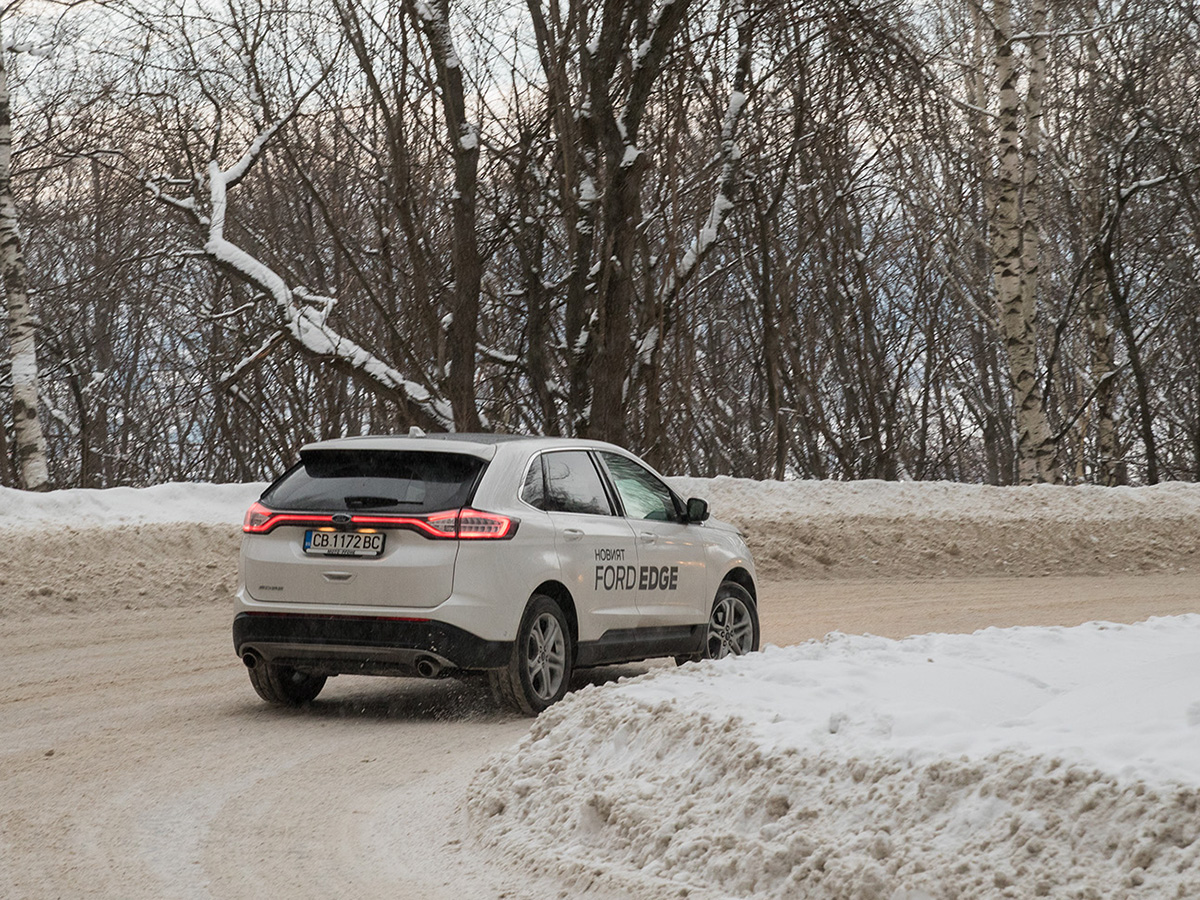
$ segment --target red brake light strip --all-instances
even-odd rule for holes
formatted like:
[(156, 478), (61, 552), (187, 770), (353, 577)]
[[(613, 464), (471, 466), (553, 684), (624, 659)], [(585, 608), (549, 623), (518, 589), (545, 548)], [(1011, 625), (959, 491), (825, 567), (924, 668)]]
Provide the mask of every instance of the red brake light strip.
[[(337, 524), (399, 528), (412, 528), (432, 538), (485, 539), (501, 539), (511, 536), (515, 527), (514, 519), (504, 516), (465, 508), (434, 514), (423, 518), (395, 516), (352, 515), (349, 522)], [(247, 512), (243, 524), (243, 532), (254, 534), (266, 534), (281, 525), (309, 525), (325, 527), (335, 524), (333, 516), (275, 512), (256, 501)]]

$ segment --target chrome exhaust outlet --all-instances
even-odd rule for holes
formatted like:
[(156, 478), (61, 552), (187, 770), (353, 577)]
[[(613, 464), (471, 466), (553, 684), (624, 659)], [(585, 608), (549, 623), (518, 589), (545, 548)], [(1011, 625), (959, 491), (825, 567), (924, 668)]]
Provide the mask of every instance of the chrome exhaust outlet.
[(434, 678), (438, 676), (442, 668), (440, 663), (432, 657), (426, 656), (422, 656), (417, 659), (415, 665), (416, 670), (419, 675), (424, 678)]
[(253, 651), (248, 651), (242, 656), (242, 660), (245, 666), (249, 669), (254, 669), (263, 661), (260, 655)]

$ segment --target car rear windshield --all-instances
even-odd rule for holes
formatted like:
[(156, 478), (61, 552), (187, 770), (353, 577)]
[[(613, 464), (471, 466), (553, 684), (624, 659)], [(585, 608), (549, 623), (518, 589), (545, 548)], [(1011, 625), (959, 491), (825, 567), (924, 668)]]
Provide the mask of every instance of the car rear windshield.
[(272, 486), (263, 497), (264, 503), (276, 510), (424, 513), (461, 507), (469, 501), (485, 463), (476, 457), (456, 453), (329, 449), (302, 453), (301, 462)]

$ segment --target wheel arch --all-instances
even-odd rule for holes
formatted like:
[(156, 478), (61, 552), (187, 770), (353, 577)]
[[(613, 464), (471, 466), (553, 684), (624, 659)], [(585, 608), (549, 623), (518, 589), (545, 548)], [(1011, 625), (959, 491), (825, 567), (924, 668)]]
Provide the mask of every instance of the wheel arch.
[(579, 640), (579, 629), (578, 616), (572, 595), (565, 585), (555, 580), (548, 580), (541, 583), (532, 593), (545, 595), (554, 600), (559, 606), (567, 620), (573, 648), (577, 648)]
[(758, 601), (757, 591), (753, 579), (748, 570), (740, 566), (732, 569), (723, 576), (722, 582), (733, 582), (744, 588), (750, 595), (756, 605)]

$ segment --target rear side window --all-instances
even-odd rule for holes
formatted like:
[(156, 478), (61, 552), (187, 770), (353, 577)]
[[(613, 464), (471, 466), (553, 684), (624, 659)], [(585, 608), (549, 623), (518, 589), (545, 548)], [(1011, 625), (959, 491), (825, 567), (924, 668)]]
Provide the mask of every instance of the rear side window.
[(530, 465), (523, 484), (520, 496), (523, 501), (538, 509), (546, 509), (545, 496), (545, 482), (542, 456), (534, 459)]
[[(613, 514), (603, 484), (590, 455), (583, 451), (558, 451), (542, 454), (541, 460), (543, 483), (541, 493), (536, 484), (527, 480), (522, 496), (528, 502), (548, 511), (608, 515)], [(537, 462), (530, 469), (538, 469)]]
[(392, 513), (425, 513), (461, 507), (469, 501), (485, 465), (484, 461), (472, 456), (452, 453), (337, 449), (324, 449), (302, 453), (301, 462), (270, 488), (263, 498), (264, 503), (277, 510), (334, 511), (366, 511)]

